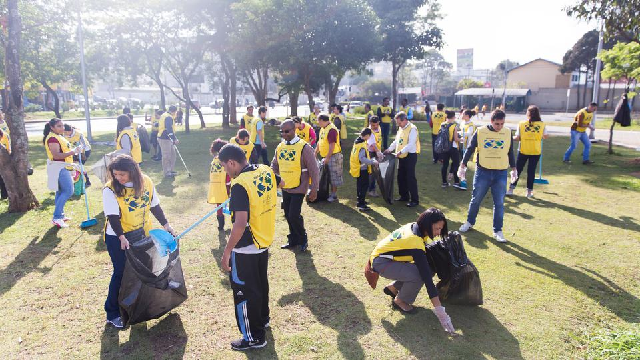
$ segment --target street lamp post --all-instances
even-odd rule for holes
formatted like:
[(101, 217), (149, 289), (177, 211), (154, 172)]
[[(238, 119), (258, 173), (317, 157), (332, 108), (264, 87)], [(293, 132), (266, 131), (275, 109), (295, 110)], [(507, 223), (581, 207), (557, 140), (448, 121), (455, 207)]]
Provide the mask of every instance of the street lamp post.
[[(597, 103), (599, 102), (600, 78), (600, 74), (602, 66), (602, 62), (599, 57), (602, 51), (603, 45), (603, 33), (604, 21), (601, 21), (599, 33), (599, 39), (597, 52), (594, 84), (592, 102)], [(590, 142), (598, 142), (595, 138), (595, 125), (597, 110), (594, 113), (591, 123), (591, 127), (589, 135)]]

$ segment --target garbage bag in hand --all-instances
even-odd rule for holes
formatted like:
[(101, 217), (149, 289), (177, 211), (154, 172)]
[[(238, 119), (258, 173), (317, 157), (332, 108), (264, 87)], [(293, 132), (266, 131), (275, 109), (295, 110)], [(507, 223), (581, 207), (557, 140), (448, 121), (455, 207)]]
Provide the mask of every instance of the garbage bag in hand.
[(387, 203), (391, 204), (393, 203), (394, 189), (394, 183), (396, 175), (396, 171), (397, 163), (396, 157), (390, 154), (387, 154), (374, 171), (376, 180), (383, 198)]
[(140, 142), (141, 147), (141, 151), (148, 153), (150, 152), (151, 148), (150, 138), (146, 128), (144, 125), (139, 125), (137, 128), (138, 137)]
[(622, 96), (615, 110), (614, 115), (614, 121), (620, 123), (622, 127), (627, 127), (631, 125), (631, 114), (627, 98), (627, 93), (622, 95)]
[(447, 237), (443, 240), (438, 240), (427, 245), (426, 249), (429, 265), (440, 280), (436, 286), (438, 290), (440, 300), (446, 303), (462, 305), (482, 305), (483, 301), (483, 296), (480, 278), (478, 270), (468, 258), (464, 248), (462, 238), (459, 233), (454, 231), (449, 233)]
[(307, 199), (308, 203), (316, 203), (327, 200), (330, 194), (330, 171), (328, 165), (324, 164), (324, 165), (318, 162), (320, 174), (319, 189), (317, 193), (317, 197), (315, 201), (312, 202)]
[(126, 262), (118, 299), (123, 323), (131, 325), (158, 318), (175, 308), (187, 299), (187, 291), (181, 265), (178, 246), (170, 255), (149, 237), (139, 236), (138, 239), (129, 239), (130, 248), (125, 250)]

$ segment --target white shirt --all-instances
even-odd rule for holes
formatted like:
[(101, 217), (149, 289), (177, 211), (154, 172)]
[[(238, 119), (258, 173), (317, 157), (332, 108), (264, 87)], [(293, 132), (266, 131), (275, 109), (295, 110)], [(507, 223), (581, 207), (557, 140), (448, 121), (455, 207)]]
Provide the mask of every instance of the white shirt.
[[(116, 196), (110, 188), (106, 187), (103, 190), (103, 203), (104, 213), (105, 217), (111, 215), (120, 215), (120, 209), (117, 201)], [(154, 186), (153, 195), (150, 206), (153, 207), (159, 205), (160, 203), (158, 196), (156, 196), (157, 192)], [(116, 235), (108, 221), (107, 220), (106, 234), (109, 235), (116, 236)], [(125, 187), (129, 188), (133, 187), (133, 182), (129, 182), (124, 184)]]
[[(381, 131), (379, 127), (377, 132), (372, 129), (372, 134), (367, 141), (367, 145), (368, 149), (373, 149), (371, 148), (377, 147), (376, 139), (374, 133), (380, 133)], [(378, 151), (382, 151), (382, 149), (378, 149)]]
[[(408, 153), (416, 153), (417, 149), (416, 147), (417, 137), (417, 128), (412, 128), (409, 134), (408, 143), (400, 152), (401, 154)], [(398, 138), (396, 134), (396, 138), (393, 142), (389, 147), (388, 150), (392, 151), (396, 149)], [(410, 126), (412, 122), (407, 122), (406, 126), (402, 128), (403, 130)]]

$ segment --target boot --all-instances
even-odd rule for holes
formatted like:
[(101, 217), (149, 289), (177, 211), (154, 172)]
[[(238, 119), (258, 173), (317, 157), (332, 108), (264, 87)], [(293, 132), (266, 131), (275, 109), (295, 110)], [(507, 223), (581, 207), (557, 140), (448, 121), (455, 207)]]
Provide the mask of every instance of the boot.
[(85, 179), (85, 187), (89, 187), (91, 186), (91, 182), (90, 181), (87, 173), (84, 173)]
[(225, 215), (219, 215), (217, 216), (218, 224), (218, 230), (224, 230), (225, 221), (224, 216)]

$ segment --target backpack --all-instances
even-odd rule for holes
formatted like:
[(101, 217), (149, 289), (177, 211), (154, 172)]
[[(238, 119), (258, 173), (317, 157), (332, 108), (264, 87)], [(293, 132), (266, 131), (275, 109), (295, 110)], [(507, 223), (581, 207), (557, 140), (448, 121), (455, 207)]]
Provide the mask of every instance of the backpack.
[(144, 153), (149, 153), (151, 148), (149, 135), (146, 129), (143, 125), (139, 125), (137, 128), (138, 137), (140, 141), (141, 149)]
[(452, 144), (449, 138), (449, 130), (451, 126), (455, 125), (455, 123), (443, 123), (437, 136), (435, 142), (435, 152), (438, 154), (446, 153), (452, 148)]
[(614, 121), (619, 123), (623, 127), (627, 127), (631, 125), (631, 116), (627, 98), (627, 93), (624, 93), (615, 109), (614, 116)]

